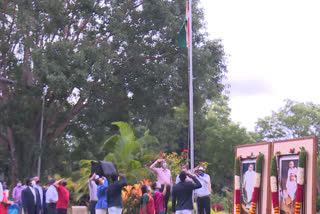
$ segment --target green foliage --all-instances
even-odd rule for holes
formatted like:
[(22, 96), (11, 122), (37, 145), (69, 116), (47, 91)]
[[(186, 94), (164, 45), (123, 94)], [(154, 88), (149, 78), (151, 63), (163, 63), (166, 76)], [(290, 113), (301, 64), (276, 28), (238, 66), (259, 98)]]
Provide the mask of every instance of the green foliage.
[(203, 109), (202, 116), (196, 119), (195, 130), (195, 158), (196, 162), (205, 161), (209, 163), (207, 171), (211, 176), (213, 188), (214, 191), (219, 192), (225, 187), (231, 187), (233, 182), (234, 170), (233, 166), (234, 166), (235, 149), (236, 145), (254, 143), (255, 141), (244, 128), (240, 127), (240, 125), (233, 123), (230, 119), (230, 109), (227, 103), (229, 97), (223, 96), (207, 102), (207, 104)]
[(270, 171), (270, 176), (277, 176), (277, 167), (276, 158), (275, 154), (272, 158), (271, 162)]
[(319, 212), (320, 210), (320, 196), (318, 195), (316, 199), (316, 211)]
[[(117, 130), (109, 124), (113, 121), (129, 121), (130, 124), (147, 126), (163, 143), (161, 151), (176, 150), (186, 144), (186, 136), (185, 121), (170, 120), (174, 113), (173, 108), (182, 105), (188, 98), (187, 51), (178, 49), (175, 42), (185, 13), (185, 0), (174, 1), (158, 0), (106, 1), (102, 4), (100, 0), (80, 1), (48, 1), (34, 0), (32, 1), (3, 1), (0, 8), (2, 32), (1, 43), (0, 76), (14, 80), (13, 84), (4, 86), (0, 101), (0, 142), (3, 147), (1, 152), (5, 167), (10, 167), (12, 180), (19, 174), (20, 179), (35, 174), (38, 156), (42, 153), (42, 170), (46, 174), (61, 172), (68, 174), (77, 169), (77, 162), (82, 159), (92, 159), (104, 157), (101, 147), (107, 133), (110, 138)], [(193, 0), (194, 71), (195, 112), (199, 113), (205, 102), (219, 95), (224, 88), (222, 80), (226, 72), (224, 49), (220, 41), (209, 41), (206, 37), (203, 15), (203, 11), (199, 6), (200, 0)], [(44, 115), (43, 147), (39, 149), (39, 135), (41, 116), (41, 97), (46, 88)], [(56, 159), (66, 162), (70, 167), (63, 167)], [(137, 166), (137, 161), (130, 164)]]
[(234, 174), (240, 176), (240, 162), (238, 157), (235, 157), (234, 166)]
[(81, 169), (80, 170), (73, 173), (73, 179), (77, 180), (74, 182), (73, 183), (73, 194), (74, 192), (73, 198), (73, 202), (77, 204), (79, 204), (85, 197), (89, 195), (88, 183), (90, 172), (91, 174), (91, 161), (89, 160), (83, 160), (79, 162)]
[(231, 213), (232, 209), (232, 205), (233, 193), (232, 191), (228, 191), (227, 189), (220, 194), (213, 194), (210, 196), (211, 200), (211, 204), (218, 203), (219, 203), (223, 206), (225, 211), (229, 213)]
[(298, 167), (305, 168), (306, 160), (307, 153), (304, 147), (301, 147), (300, 150), (299, 158), (298, 163)]
[(112, 152), (111, 152), (103, 159), (107, 161), (112, 161), (116, 166), (119, 172), (126, 173), (127, 181), (132, 184), (138, 182), (144, 178), (147, 177), (150, 172), (141, 165), (141, 160), (145, 160), (149, 158), (149, 154), (151, 154), (151, 151), (144, 149), (146, 145), (156, 143), (154, 144), (158, 144), (157, 139), (149, 135), (149, 131), (145, 132), (144, 136), (138, 139), (137, 140), (129, 124), (124, 122), (113, 122), (112, 124), (118, 127), (121, 135), (114, 135), (107, 139), (104, 145), (106, 147), (111, 147)]
[(257, 134), (265, 141), (270, 141), (288, 138), (292, 138), (308, 136), (318, 136), (319, 140), (320, 132), (319, 124), (320, 120), (320, 106), (312, 103), (305, 103), (297, 102), (290, 100), (286, 100), (286, 103), (284, 107), (280, 108), (278, 112), (273, 112), (271, 116), (268, 116), (262, 119), (259, 119), (255, 128)]
[(262, 173), (262, 169), (264, 157), (265, 156), (261, 153), (259, 153), (259, 154), (256, 161), (256, 172), (258, 173)]
[(165, 159), (165, 160), (168, 165), (168, 169), (170, 169), (171, 173), (173, 179), (178, 175), (181, 170), (181, 166), (184, 165), (188, 164), (188, 160), (189, 161), (187, 157), (188, 154), (186, 153), (189, 151), (184, 151), (179, 155), (175, 152), (170, 153), (168, 154), (164, 153), (162, 154), (161, 152), (160, 156)]

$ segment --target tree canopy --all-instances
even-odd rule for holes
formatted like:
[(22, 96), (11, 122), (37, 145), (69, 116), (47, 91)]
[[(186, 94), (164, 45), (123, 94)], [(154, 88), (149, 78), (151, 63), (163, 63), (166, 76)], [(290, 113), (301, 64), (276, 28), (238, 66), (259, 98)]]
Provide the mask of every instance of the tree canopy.
[[(66, 0), (52, 1), (33, 0), (17, 1), (0, 1), (1, 24), (2, 32), (0, 38), (1, 45), (0, 76), (14, 81), (9, 84), (1, 84), (0, 109), (0, 139), (3, 168), (10, 169), (10, 177), (13, 184), (17, 176), (21, 178), (35, 174), (39, 153), (43, 156), (42, 172), (47, 175), (57, 170), (66, 170), (72, 167), (72, 162), (81, 159), (103, 158), (105, 154), (99, 149), (106, 137), (111, 136), (117, 128), (110, 123), (114, 121), (127, 121), (133, 124), (146, 126), (153, 130), (156, 123), (163, 118), (172, 116), (176, 107), (188, 102), (187, 50), (177, 48), (176, 38), (185, 13), (185, 1), (153, 0), (147, 1), (137, 0), (127, 1), (105, 0)], [(193, 5), (194, 77), (195, 111), (199, 112), (206, 101), (220, 94), (224, 87), (222, 80), (226, 71), (224, 49), (219, 41), (210, 41), (206, 39), (203, 11), (198, 4), (200, 0), (195, 0)], [(39, 141), (42, 109), (44, 112), (43, 145), (40, 150)], [(43, 110), (41, 106), (43, 93), (45, 102)], [(62, 160), (57, 164), (56, 159)]]
[(318, 136), (318, 141), (320, 136), (320, 106), (316, 104), (310, 102), (306, 103), (289, 100), (286, 100), (284, 107), (280, 108), (278, 112), (273, 112), (272, 115), (258, 120), (256, 125), (255, 130), (259, 137), (265, 141), (269, 141), (294, 138), (308, 136)]

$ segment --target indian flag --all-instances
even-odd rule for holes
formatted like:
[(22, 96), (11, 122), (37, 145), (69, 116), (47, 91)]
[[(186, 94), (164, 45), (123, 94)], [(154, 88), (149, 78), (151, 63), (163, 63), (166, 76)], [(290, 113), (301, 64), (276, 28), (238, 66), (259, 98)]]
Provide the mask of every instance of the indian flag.
[(180, 48), (184, 48), (190, 45), (190, 14), (188, 5), (188, 1), (186, 1), (186, 14), (179, 32), (178, 41), (178, 45)]

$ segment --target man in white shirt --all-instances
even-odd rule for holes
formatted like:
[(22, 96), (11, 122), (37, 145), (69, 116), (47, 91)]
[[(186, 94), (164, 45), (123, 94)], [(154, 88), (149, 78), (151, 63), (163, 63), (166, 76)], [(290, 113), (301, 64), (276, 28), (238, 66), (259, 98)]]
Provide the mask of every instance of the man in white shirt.
[(90, 201), (89, 206), (90, 214), (95, 214), (95, 207), (97, 203), (98, 199), (97, 194), (97, 185), (95, 181), (95, 180), (99, 178), (99, 176), (94, 173), (93, 174), (89, 179), (88, 182), (89, 189), (89, 193)]
[(201, 188), (197, 189), (194, 190), (197, 200), (197, 209), (199, 214), (205, 214), (203, 213), (210, 214), (210, 202), (211, 186), (211, 182), (210, 177), (209, 175), (205, 173), (205, 171), (204, 167), (200, 166), (199, 166), (195, 168), (195, 170), (197, 174), (197, 178), (201, 184), (202, 186)]
[(57, 182), (58, 181), (54, 178), (49, 181), (49, 185), (50, 185), (46, 192), (46, 200), (47, 210), (47, 214), (55, 214), (56, 212), (56, 204), (58, 200), (58, 193), (56, 188)]
[(38, 189), (40, 195), (41, 205), (41, 214), (43, 211), (43, 190), (41, 186), (40, 185), (40, 181), (39, 177), (34, 177), (33, 180), (35, 180), (36, 184), (35, 188)]

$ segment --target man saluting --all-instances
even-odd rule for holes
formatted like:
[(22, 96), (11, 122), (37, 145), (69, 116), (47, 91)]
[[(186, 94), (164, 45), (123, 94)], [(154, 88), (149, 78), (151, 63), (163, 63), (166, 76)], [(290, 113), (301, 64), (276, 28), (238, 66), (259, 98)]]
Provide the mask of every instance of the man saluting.
[[(182, 171), (179, 176), (180, 180), (180, 182), (179, 183), (174, 185), (173, 187), (172, 196), (172, 210), (173, 214), (192, 214), (193, 212), (193, 202), (192, 198), (193, 190), (196, 189), (203, 187), (196, 177), (197, 176), (188, 172)], [(192, 182), (185, 182), (187, 175), (194, 181)], [(176, 202), (177, 200), (177, 204), (176, 206)]]

